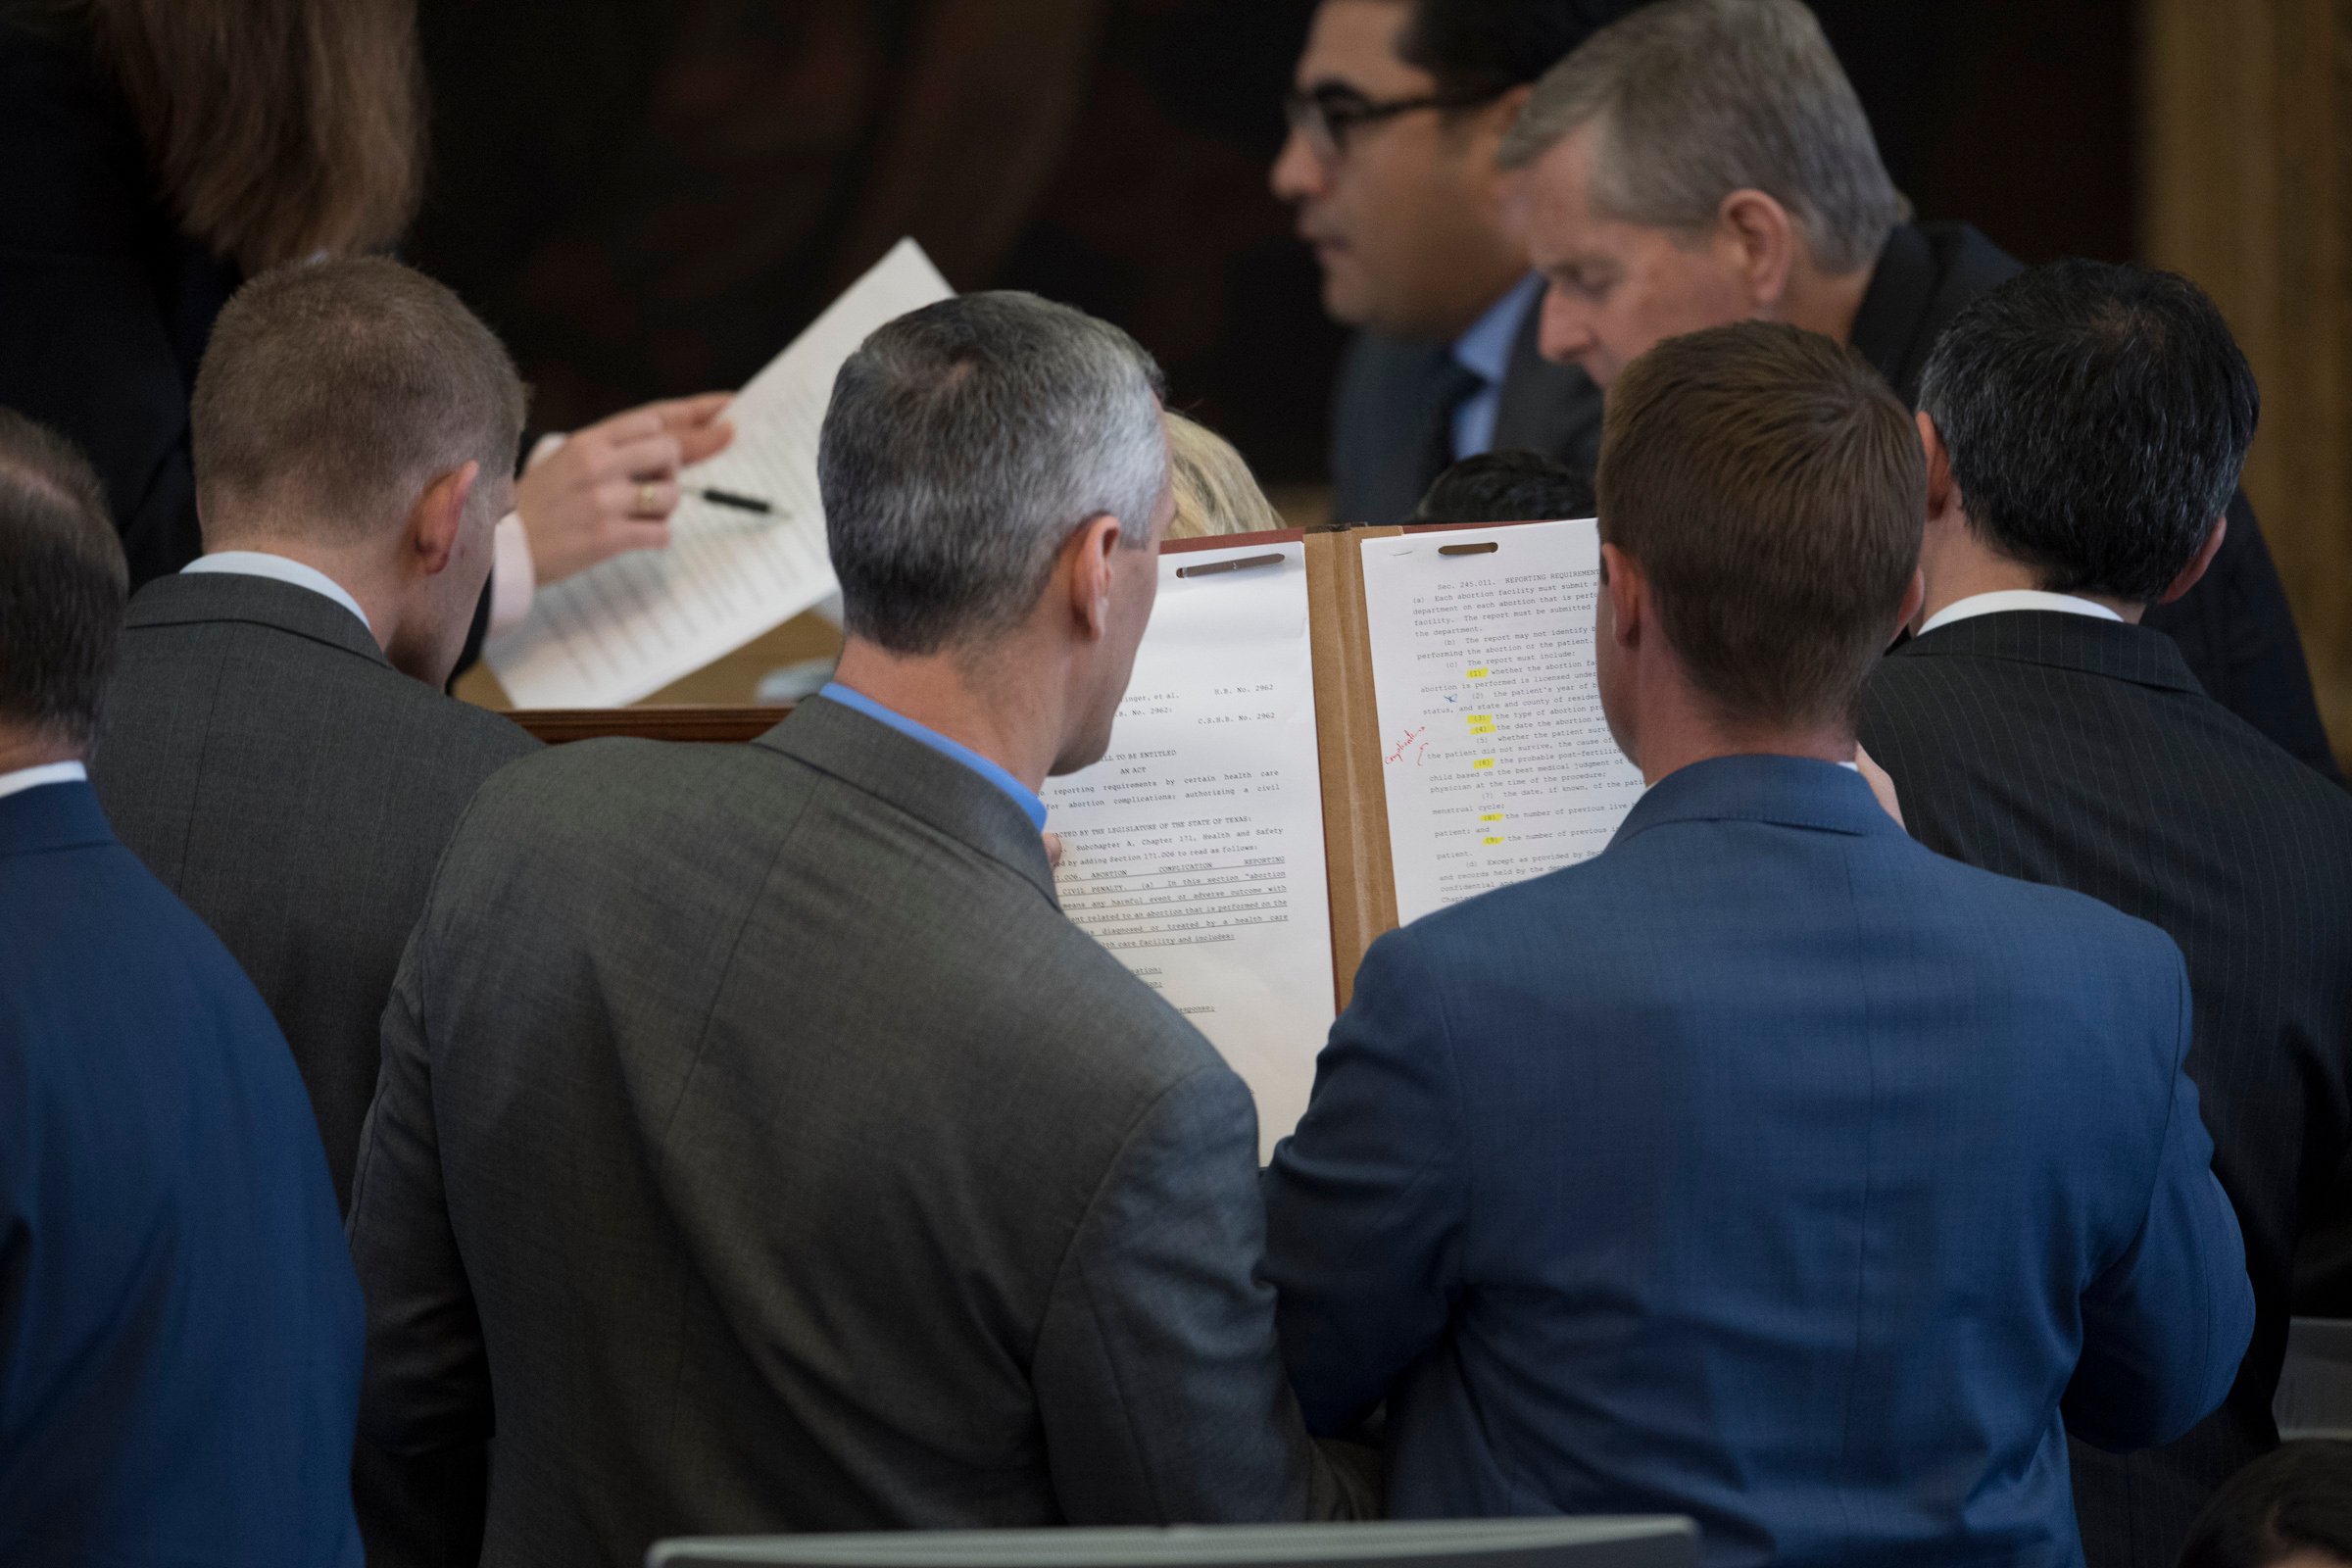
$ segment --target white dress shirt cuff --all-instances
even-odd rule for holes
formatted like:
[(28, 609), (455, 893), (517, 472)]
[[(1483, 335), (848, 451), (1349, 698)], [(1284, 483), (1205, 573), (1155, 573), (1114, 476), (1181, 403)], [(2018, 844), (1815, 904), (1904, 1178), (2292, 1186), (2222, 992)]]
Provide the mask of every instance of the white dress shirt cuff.
[(510, 513), (497, 524), (488, 635), (495, 638), (514, 629), (527, 617), (535, 594), (536, 576), (527, 533), (518, 514)]

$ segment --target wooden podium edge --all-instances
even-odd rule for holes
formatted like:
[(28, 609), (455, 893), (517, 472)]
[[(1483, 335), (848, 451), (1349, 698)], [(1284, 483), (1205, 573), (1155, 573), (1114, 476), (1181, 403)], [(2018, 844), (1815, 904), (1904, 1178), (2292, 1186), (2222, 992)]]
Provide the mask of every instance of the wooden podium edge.
[(527, 710), (512, 711), (505, 715), (546, 745), (560, 745), (593, 739), (621, 737), (682, 743), (741, 743), (751, 741), (776, 725), (792, 710), (789, 707), (737, 707), (704, 706), (599, 710)]

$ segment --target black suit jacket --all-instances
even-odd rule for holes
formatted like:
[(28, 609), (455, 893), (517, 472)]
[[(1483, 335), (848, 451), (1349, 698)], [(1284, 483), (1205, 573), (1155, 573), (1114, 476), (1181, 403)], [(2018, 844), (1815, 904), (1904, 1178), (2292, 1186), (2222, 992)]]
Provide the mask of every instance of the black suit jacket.
[(0, 402), (69, 436), (90, 457), (107, 488), (135, 585), (176, 569), (201, 552), (189, 446), (189, 397), (214, 319), (241, 279), (236, 267), (182, 232), (166, 203), (125, 99), (94, 59), (83, 33), (49, 19), (55, 8), (24, 0), (0, 0)]
[[(2228, 535), (2204, 580), (2178, 602), (2149, 610), (2144, 624), (2172, 635), (2204, 692), (2330, 779), (2338, 776), (2288, 601), (2254, 514), (2241, 491), (2230, 503)], [(1916, 408), (1922, 375), (1936, 340), (1966, 304), (2022, 270), (2022, 266), (1966, 223), (1903, 224), (1889, 237), (1854, 324), (1852, 346), (1883, 372), (1906, 402)]]
[[(1344, 362), (1335, 396), (1332, 458), (1335, 521), (1392, 523), (1405, 518), (1447, 464), (1449, 454), (1430, 438), (1451, 412), (1447, 393), (1459, 374), (1449, 343), (1403, 339), (1363, 331), (1353, 340)], [(1539, 293), (1519, 322), (1501, 392), (1493, 447), (1542, 452), (1589, 473), (1596, 460), (1602, 395), (1581, 368), (1546, 362), (1538, 349), (1543, 298)]]
[[(2205, 692), (2330, 779), (2338, 776), (2288, 603), (2253, 512), (2241, 492), (2230, 502), (2229, 534), (2204, 581), (2179, 602), (2150, 611), (2145, 623), (2173, 635)], [(1359, 334), (1344, 367), (1335, 406), (1333, 455), (1336, 521), (1393, 522), (1403, 517), (1437, 475), (1428, 443), (1451, 366), (1449, 345), (1402, 341)], [(1887, 242), (1854, 325), (1853, 345), (1913, 407), (1933, 343), (1964, 305), (2021, 270), (2021, 266), (1969, 225), (1942, 223), (1899, 226)], [(1541, 299), (1521, 322), (1494, 444), (1547, 453), (1589, 474), (1597, 466), (1602, 395), (1579, 368), (1544, 363), (1537, 348)]]
[[(92, 462), (104, 485), (124, 549), (133, 588), (178, 570), (203, 552), (193, 478), (189, 404), (215, 319), (243, 280), (239, 268), (185, 233), (170, 209), (126, 101), (79, 29), (66, 23), (46, 0), (0, 0), (0, 404), (70, 437)], [(486, 632), (490, 594), (486, 584), (459, 667), (471, 667)]]
[(2165, 929), (2183, 951), (2197, 1023), (2188, 1065), (2216, 1145), (2215, 1168), (2239, 1214), (2258, 1312), (2257, 1332), (2227, 1403), (2179, 1444), (2126, 1460), (2076, 1445), (2077, 1504), (2091, 1568), (2168, 1568), (2212, 1487), (2278, 1441), (2270, 1408), (2284, 1349), (2293, 1251), (2352, 1144), (2352, 799), (2200, 692), (2177, 643), (2150, 629), (2057, 612), (2004, 612), (1952, 623), (1908, 642), (1885, 659), (1865, 694), (1860, 738), (1896, 782), (1909, 830), (1929, 848), (1999, 873), (2079, 890)]

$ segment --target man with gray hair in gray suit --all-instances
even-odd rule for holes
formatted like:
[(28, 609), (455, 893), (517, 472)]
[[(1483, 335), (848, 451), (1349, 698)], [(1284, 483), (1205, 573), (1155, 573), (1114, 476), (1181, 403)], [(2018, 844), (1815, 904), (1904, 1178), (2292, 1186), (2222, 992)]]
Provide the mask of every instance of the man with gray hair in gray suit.
[(750, 747), (591, 741), (517, 763), (483, 788), (452, 844), (384, 1017), (385, 1075), (364, 1139), (349, 1232), (371, 1318), (362, 1431), (408, 1455), (497, 1433), (484, 1563), (631, 1563), (663, 1534), (1317, 1519), (1367, 1511), (1371, 1498), (1307, 1437), (1276, 1352), (1250, 1094), (1200, 1034), (1059, 911), (1042, 839), (1042, 781), (1101, 757), (1156, 592), (1155, 547), (1172, 511), (1156, 367), (1123, 332), (1024, 294), (979, 294), (926, 308), (878, 330), (842, 369), (821, 434), (820, 484), (850, 639), (834, 684)]

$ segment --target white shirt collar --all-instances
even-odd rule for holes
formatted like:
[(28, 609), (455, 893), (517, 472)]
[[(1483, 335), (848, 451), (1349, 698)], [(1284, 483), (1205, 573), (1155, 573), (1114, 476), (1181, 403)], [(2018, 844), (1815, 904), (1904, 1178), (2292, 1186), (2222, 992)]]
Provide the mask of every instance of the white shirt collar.
[(5, 798), (37, 787), (62, 783), (86, 781), (86, 769), (81, 761), (65, 761), (17, 770), (0, 774), (0, 798)]
[(344, 607), (373, 633), (367, 616), (356, 598), (325, 573), (303, 563), (271, 553), (234, 550), (206, 554), (182, 569), (184, 573), (228, 573), (268, 578), (311, 590)]
[(2106, 606), (2079, 597), (2034, 590), (2004, 590), (1970, 596), (1945, 607), (1921, 625), (1919, 636), (1957, 621), (1992, 613), (2022, 611), (2062, 612), (2120, 622), (2123, 617)]

